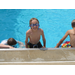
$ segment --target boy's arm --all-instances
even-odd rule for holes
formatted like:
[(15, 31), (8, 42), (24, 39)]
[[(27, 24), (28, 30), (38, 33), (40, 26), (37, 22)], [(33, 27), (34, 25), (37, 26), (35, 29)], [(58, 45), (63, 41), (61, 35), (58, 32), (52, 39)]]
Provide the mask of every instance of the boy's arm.
[(25, 43), (25, 47), (28, 48), (27, 41), (28, 43), (28, 33), (26, 31), (26, 38)]
[(25, 45), (21, 42), (19, 41), (16, 42), (20, 44), (21, 45)]
[(20, 47), (24, 47), (25, 46), (22, 42), (18, 41), (16, 42), (18, 43)]
[(46, 47), (46, 41), (43, 30), (42, 31), (42, 35), (44, 47)]
[(65, 35), (63, 37), (59, 42), (60, 43), (56, 43), (58, 44), (54, 47), (56, 48), (60, 46), (61, 44), (66, 38), (69, 34), (69, 31), (67, 31)]
[(0, 48), (15, 48), (13, 47), (8, 45), (0, 44)]

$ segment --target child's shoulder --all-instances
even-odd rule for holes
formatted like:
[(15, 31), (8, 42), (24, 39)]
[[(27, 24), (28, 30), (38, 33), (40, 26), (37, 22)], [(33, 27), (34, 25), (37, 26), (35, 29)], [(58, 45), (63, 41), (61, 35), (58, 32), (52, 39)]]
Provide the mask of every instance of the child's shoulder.
[(30, 33), (31, 31), (31, 29), (29, 29), (29, 31), (28, 29), (26, 33)]
[(2, 44), (8, 45), (7, 44), (7, 40), (9, 39), (4, 39), (6, 40), (2, 40), (1, 43)]
[(72, 29), (70, 30), (66, 31), (69, 32), (73, 31), (73, 29)]
[(69, 30), (67, 32), (68, 34), (73, 33), (73, 29)]
[(42, 34), (43, 32), (44, 34), (43, 29), (39, 28), (39, 32)]
[(43, 29), (39, 28), (40, 31), (43, 31)]

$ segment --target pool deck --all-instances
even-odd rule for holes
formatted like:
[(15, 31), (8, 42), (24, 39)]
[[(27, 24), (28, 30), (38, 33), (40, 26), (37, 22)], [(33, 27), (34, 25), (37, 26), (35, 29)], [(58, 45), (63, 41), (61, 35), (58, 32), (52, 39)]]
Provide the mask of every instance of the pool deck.
[(0, 65), (75, 65), (75, 48), (31, 48), (33, 49), (29, 48), (16, 48), (12, 49), (0, 49)]

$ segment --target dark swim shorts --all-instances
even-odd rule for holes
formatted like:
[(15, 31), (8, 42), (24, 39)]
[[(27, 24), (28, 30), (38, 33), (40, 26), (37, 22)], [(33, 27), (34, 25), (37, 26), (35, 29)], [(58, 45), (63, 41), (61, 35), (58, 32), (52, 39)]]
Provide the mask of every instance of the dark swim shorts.
[(42, 46), (40, 42), (36, 43), (38, 44), (26, 43), (28, 44), (28, 48), (41, 48)]

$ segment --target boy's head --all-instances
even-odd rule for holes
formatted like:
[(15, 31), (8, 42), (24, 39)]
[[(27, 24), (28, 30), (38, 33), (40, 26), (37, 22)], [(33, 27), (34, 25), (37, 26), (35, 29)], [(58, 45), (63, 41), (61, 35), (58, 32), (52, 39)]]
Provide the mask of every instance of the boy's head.
[(75, 28), (75, 19), (74, 19), (71, 24), (73, 28), (74, 26)]
[(13, 38), (9, 38), (7, 41), (8, 46), (9, 45), (13, 45), (17, 44), (16, 40)]
[(36, 20), (38, 24), (39, 24), (39, 23), (38, 19), (34, 18), (31, 18), (29, 22), (30, 26), (31, 25), (33, 20)]
[(31, 28), (31, 29), (35, 31), (39, 29), (39, 23), (38, 19), (34, 18), (31, 18), (29, 23)]

